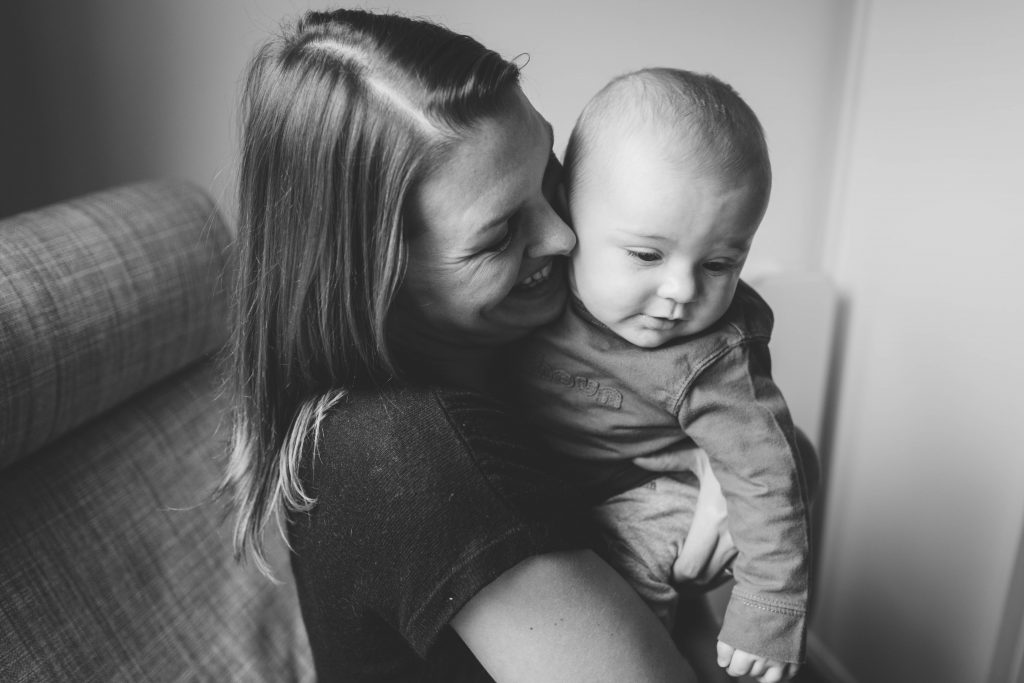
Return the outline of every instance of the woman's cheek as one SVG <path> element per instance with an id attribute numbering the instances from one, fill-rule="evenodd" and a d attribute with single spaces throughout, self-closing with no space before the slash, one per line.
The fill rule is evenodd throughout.
<path id="1" fill-rule="evenodd" d="M 518 283 L 518 269 L 492 273 L 478 279 L 472 289 L 485 308 L 492 308 L 499 305 L 512 294 Z"/>

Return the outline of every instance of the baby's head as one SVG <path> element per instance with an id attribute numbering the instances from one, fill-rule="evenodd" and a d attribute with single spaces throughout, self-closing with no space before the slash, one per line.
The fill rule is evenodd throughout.
<path id="1" fill-rule="evenodd" d="M 631 73 L 613 80 L 588 103 L 575 126 L 566 153 L 566 186 L 570 216 L 579 242 L 573 255 L 572 288 L 591 314 L 623 338 L 637 346 L 654 348 L 677 338 L 701 332 L 717 321 L 730 306 L 753 237 L 767 207 L 771 183 L 771 170 L 762 129 L 754 113 L 729 86 L 710 76 L 658 67 Z"/>

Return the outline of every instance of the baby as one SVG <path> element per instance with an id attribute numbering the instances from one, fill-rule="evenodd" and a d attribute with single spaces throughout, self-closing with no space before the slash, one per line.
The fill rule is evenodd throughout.
<path id="1" fill-rule="evenodd" d="M 572 300 L 562 318 L 524 341 L 519 357 L 523 401 L 559 460 L 558 469 L 578 481 L 596 502 L 595 515 L 608 538 L 609 559 L 671 629 L 679 596 L 672 569 L 693 517 L 694 477 L 657 475 L 633 465 L 632 458 L 677 452 L 694 443 L 706 452 L 727 500 L 729 529 L 739 552 L 732 568 L 736 582 L 719 636 L 717 660 L 724 668 L 770 681 L 792 676 L 804 656 L 809 575 L 808 491 L 788 409 L 771 377 L 768 345 L 774 317 L 766 303 L 739 276 L 770 196 L 771 172 L 764 135 L 756 116 L 734 90 L 714 77 L 658 67 L 614 79 L 589 102 L 573 130 L 565 159 L 567 206 L 578 240 L 570 272 Z"/>

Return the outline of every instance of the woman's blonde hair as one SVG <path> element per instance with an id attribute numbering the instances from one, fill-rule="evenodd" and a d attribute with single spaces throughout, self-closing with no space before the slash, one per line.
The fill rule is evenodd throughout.
<path id="1" fill-rule="evenodd" d="M 326 412 L 352 387 L 383 382 L 398 373 L 387 343 L 388 314 L 403 278 L 406 256 L 405 212 L 410 194 L 421 177 L 443 159 L 445 150 L 483 118 L 497 115 L 518 84 L 519 68 L 470 38 L 429 22 L 392 15 L 344 10 L 307 13 L 292 27 L 263 46 L 249 64 L 242 100 L 242 154 L 239 185 L 239 221 L 228 382 L 235 403 L 229 464 L 221 492 L 231 492 L 238 512 L 234 535 L 236 557 L 251 555 L 260 570 L 269 576 L 262 536 L 269 521 L 290 510 L 308 510 L 314 503 L 299 481 L 299 465 L 304 451 L 313 445 Z"/>

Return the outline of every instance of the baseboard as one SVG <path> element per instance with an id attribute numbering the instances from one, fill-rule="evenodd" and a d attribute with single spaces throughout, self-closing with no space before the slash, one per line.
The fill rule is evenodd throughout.
<path id="1" fill-rule="evenodd" d="M 811 631 L 808 635 L 807 649 L 808 660 L 828 683 L 859 683 L 831 651 L 826 644 Z"/>

